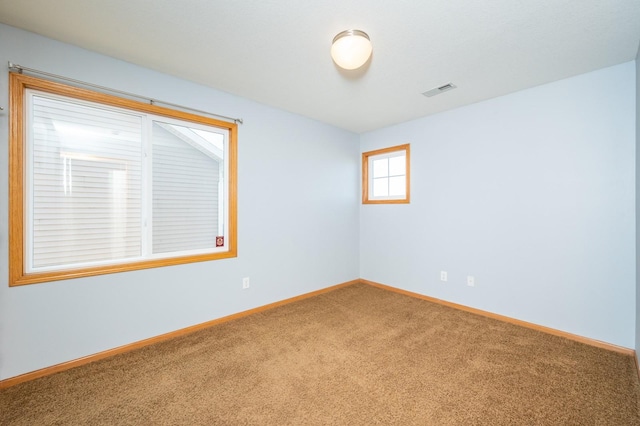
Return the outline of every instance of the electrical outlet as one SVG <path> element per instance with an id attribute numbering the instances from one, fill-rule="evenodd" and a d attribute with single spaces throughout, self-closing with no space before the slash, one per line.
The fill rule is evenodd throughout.
<path id="1" fill-rule="evenodd" d="M 444 282 L 446 282 L 448 278 L 448 275 L 446 271 L 441 271 L 440 274 L 440 280 Z"/>
<path id="2" fill-rule="evenodd" d="M 474 287 L 475 285 L 475 277 L 473 276 L 468 275 L 467 278 L 467 285 L 471 287 Z"/>
<path id="3" fill-rule="evenodd" d="M 242 281 L 242 288 L 244 289 L 248 289 L 250 286 L 250 278 L 248 277 L 244 277 Z"/>

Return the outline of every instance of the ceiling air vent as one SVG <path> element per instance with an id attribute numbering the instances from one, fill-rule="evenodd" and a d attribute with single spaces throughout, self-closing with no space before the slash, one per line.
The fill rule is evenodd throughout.
<path id="1" fill-rule="evenodd" d="M 434 88 L 422 93 L 424 95 L 428 97 L 431 97 L 441 93 L 455 89 L 457 86 L 451 83 L 448 83 L 441 86 Z"/>

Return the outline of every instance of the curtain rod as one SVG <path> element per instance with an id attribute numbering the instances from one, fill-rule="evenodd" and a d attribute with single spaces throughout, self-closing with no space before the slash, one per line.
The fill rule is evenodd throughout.
<path id="1" fill-rule="evenodd" d="M 207 115 L 223 119 L 227 121 L 231 121 L 237 124 L 243 124 L 243 119 L 230 117 L 184 106 L 151 98 L 144 96 L 128 92 L 110 88 L 70 78 L 22 66 L 9 61 L 8 66 L 9 70 L 17 70 L 20 74 L 24 71 L 35 74 L 43 75 L 54 79 L 66 81 L 74 83 L 78 85 L 95 88 L 104 91 L 114 93 L 145 100 L 152 105 L 156 104 L 160 104 Z"/>

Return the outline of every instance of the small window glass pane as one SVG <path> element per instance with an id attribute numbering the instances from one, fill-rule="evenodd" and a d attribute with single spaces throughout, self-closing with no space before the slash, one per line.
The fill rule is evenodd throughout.
<path id="1" fill-rule="evenodd" d="M 387 157 L 382 159 L 378 159 L 373 161 L 373 177 L 376 178 L 382 177 L 386 177 L 390 174 L 388 172 L 389 168 L 388 161 Z"/>
<path id="2" fill-rule="evenodd" d="M 385 197 L 389 195 L 389 178 L 378 178 L 373 180 L 373 193 L 374 197 Z"/>
<path id="3" fill-rule="evenodd" d="M 406 195 L 406 191 L 405 178 L 403 175 L 398 177 L 393 177 L 389 178 L 389 196 L 402 196 Z"/>
<path id="4" fill-rule="evenodd" d="M 398 176 L 405 175 L 406 158 L 403 154 L 402 156 L 398 156 L 389 158 L 389 176 Z"/>

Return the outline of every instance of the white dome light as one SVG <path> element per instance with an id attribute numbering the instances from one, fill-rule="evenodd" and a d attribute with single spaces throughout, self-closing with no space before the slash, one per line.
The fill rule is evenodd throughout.
<path id="1" fill-rule="evenodd" d="M 347 30 L 338 34 L 334 37 L 331 49 L 331 55 L 335 63 L 342 68 L 349 70 L 357 69 L 366 63 L 372 52 L 372 45 L 368 35 L 364 32 L 360 30 Z"/>

